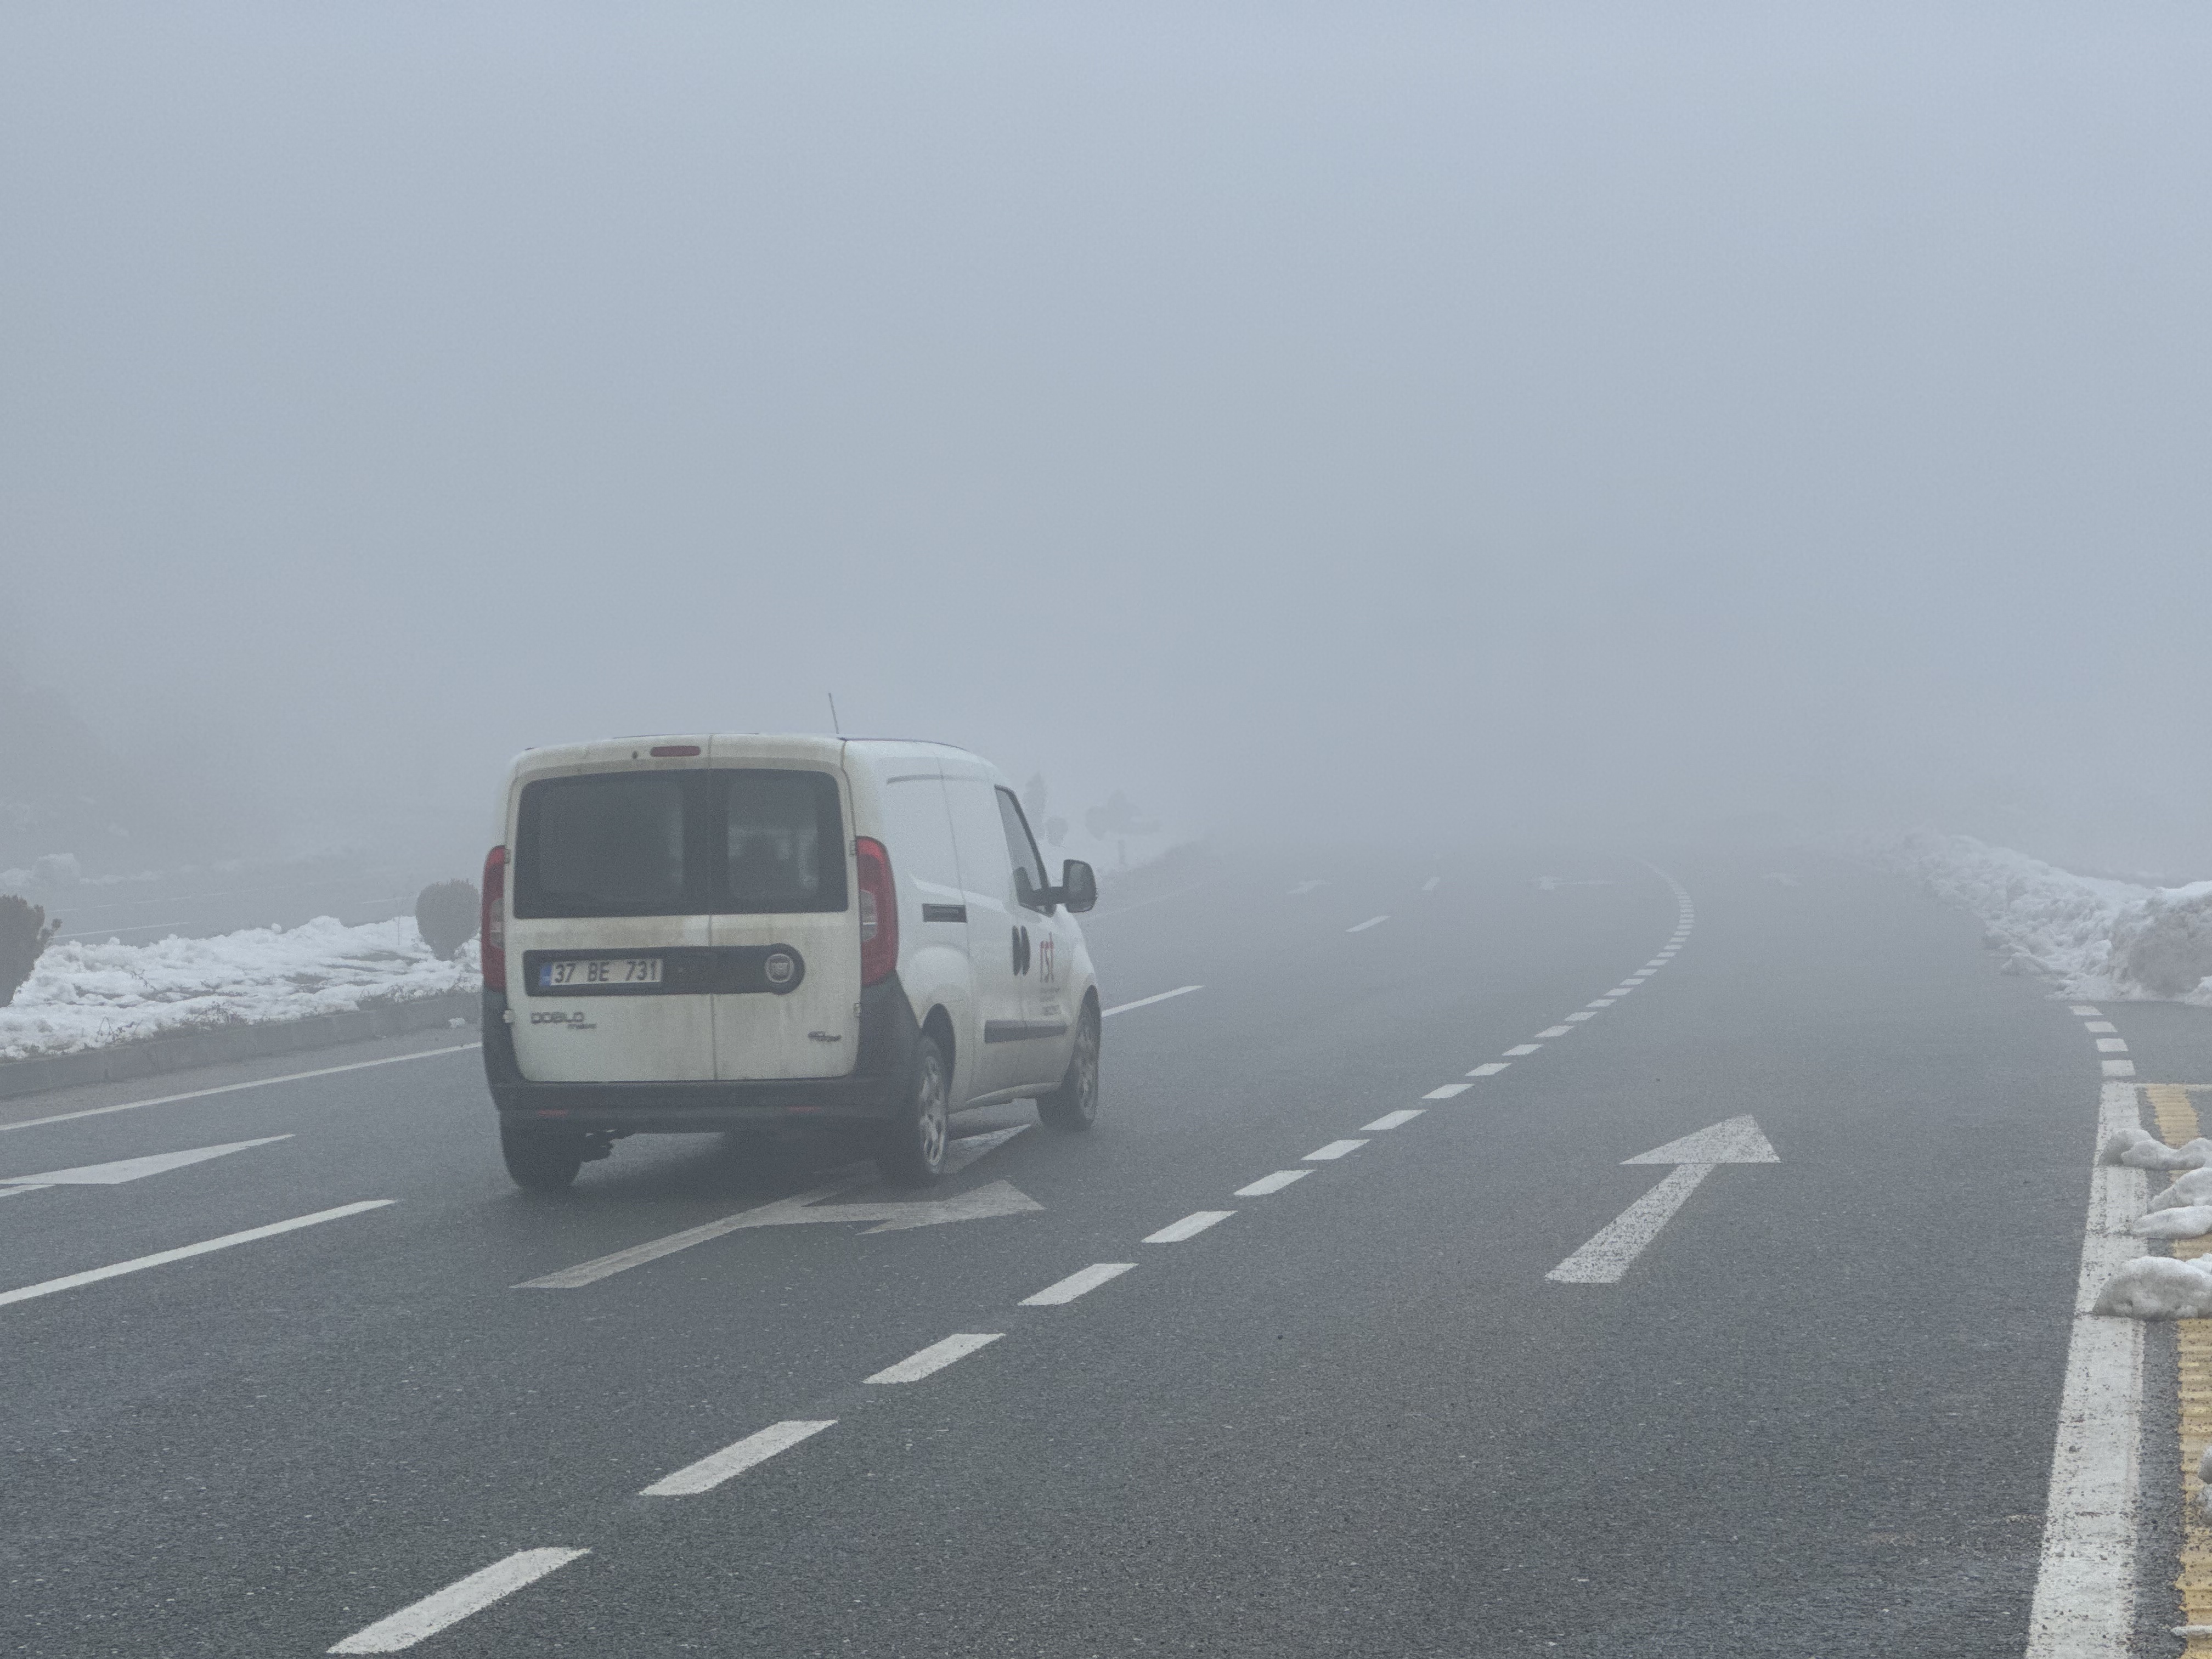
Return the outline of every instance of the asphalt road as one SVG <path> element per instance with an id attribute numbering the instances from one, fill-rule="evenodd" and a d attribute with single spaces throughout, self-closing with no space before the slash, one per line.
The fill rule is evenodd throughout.
<path id="1" fill-rule="evenodd" d="M 518 1193 L 501 1170 L 476 1054 L 452 1052 L 51 1123 L 22 1121 L 222 1084 L 195 1076 L 11 1103 L 0 1124 L 0 1177 L 286 1136 L 116 1185 L 55 1185 L 0 1199 L 0 1654 L 315 1655 L 520 1551 L 584 1551 L 410 1650 L 476 1656 L 814 1655 L 1971 1656 L 2019 1653 L 2027 1627 L 2081 1237 L 2100 1066 L 2063 1001 L 1993 969 L 1972 923 L 1892 880 L 1803 854 L 1662 859 L 1696 908 L 1677 953 L 1677 894 L 1650 866 L 1562 854 L 1419 865 L 1346 852 L 1302 867 L 1224 868 L 1189 891 L 1088 921 L 1109 1004 L 1202 986 L 1109 1019 L 1101 1126 L 1087 1137 L 1031 1127 L 991 1147 L 933 1197 L 1009 1184 L 1042 1208 L 880 1232 L 857 1223 L 746 1226 L 569 1290 L 523 1283 L 832 1182 L 841 1153 L 805 1146 L 750 1161 L 713 1138 L 630 1139 L 556 1200 Z M 1622 1159 L 1748 1115 L 1780 1160 L 1714 1167 L 1609 1283 L 1559 1283 L 1547 1275 L 1672 1173 Z M 782 1422 L 835 1423 L 702 1492 L 643 1497 L 644 1487 Z M 7 1291 L 379 1199 L 383 1206 L 10 1303 Z M 957 1333 L 996 1339 L 915 1382 L 863 1381 Z M 1135 1266 L 1056 1306 L 1022 1300 L 1097 1263 Z M 1033 1122 L 1024 1105 L 962 1120 L 963 1135 Z M 1204 1211 L 1233 1213 L 1176 1243 L 1142 1241 Z M 336 1051 L 264 1066 L 261 1075 L 362 1057 Z M 862 1183 L 827 1203 L 911 1200 Z M 1304 1170 L 1276 1192 L 1237 1195 L 1273 1170 Z"/>

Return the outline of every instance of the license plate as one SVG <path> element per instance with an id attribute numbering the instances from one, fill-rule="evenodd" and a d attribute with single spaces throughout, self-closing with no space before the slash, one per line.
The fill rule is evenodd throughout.
<path id="1" fill-rule="evenodd" d="M 548 990 L 570 988 L 659 985 L 662 980 L 663 961 L 658 957 L 611 957 L 566 960 L 539 963 L 537 971 L 537 989 Z"/>

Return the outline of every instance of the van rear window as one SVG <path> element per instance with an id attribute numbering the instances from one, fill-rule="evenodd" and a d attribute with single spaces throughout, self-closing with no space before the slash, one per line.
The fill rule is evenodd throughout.
<path id="1" fill-rule="evenodd" d="M 519 918 L 844 911 L 847 907 L 845 840 L 835 779 L 824 773 L 768 769 L 705 769 L 677 772 L 593 774 L 533 781 L 522 791 L 514 866 L 514 909 Z"/>

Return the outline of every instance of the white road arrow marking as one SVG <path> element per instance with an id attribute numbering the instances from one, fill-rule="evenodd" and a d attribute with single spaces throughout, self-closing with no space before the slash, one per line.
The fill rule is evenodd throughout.
<path id="1" fill-rule="evenodd" d="M 26 1176 L 0 1177 L 0 1194 L 10 1189 L 64 1185 L 120 1184 L 249 1148 L 291 1138 L 288 1133 L 231 1143 Z"/>
<path id="2" fill-rule="evenodd" d="M 1549 1281 L 1577 1284 L 1614 1284 L 1705 1178 L 1721 1164 L 1779 1163 L 1779 1157 L 1748 1114 L 1721 1122 L 1622 1162 L 1626 1164 L 1670 1164 L 1677 1166 L 1656 1185 L 1546 1276 Z"/>
<path id="3" fill-rule="evenodd" d="M 518 1285 L 514 1289 L 576 1289 L 737 1231 L 769 1226 L 831 1223 L 874 1222 L 867 1231 L 877 1233 L 1041 1211 L 1045 1207 L 1006 1182 L 999 1181 L 946 1199 L 919 1201 L 866 1201 L 831 1204 L 823 1201 L 872 1181 L 872 1167 L 866 1167 L 805 1192 L 630 1248 Z M 948 1170 L 961 1168 L 1030 1126 L 1024 1125 L 955 1143 L 945 1161 Z"/>

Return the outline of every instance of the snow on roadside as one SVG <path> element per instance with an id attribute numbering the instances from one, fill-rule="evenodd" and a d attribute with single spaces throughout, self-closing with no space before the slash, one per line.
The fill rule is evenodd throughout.
<path id="1" fill-rule="evenodd" d="M 2055 981 L 2064 994 L 2094 1000 L 2168 1000 L 2212 1006 L 2212 880 L 2166 890 L 2073 873 L 2017 852 L 1964 836 L 1921 833 L 1879 850 L 1875 861 L 1917 878 L 1935 893 L 1978 917 L 1991 946 L 2008 952 L 2007 971 L 2037 974 Z"/>
<path id="2" fill-rule="evenodd" d="M 49 946 L 9 1006 L 0 1008 L 0 1061 L 50 1055 L 209 1027 L 281 1021 L 477 989 L 477 947 L 471 942 L 453 962 L 440 961 L 422 941 L 411 918 L 349 927 L 325 916 L 290 929 L 252 929 L 212 938 L 171 938 L 149 945 L 66 941 Z"/>

